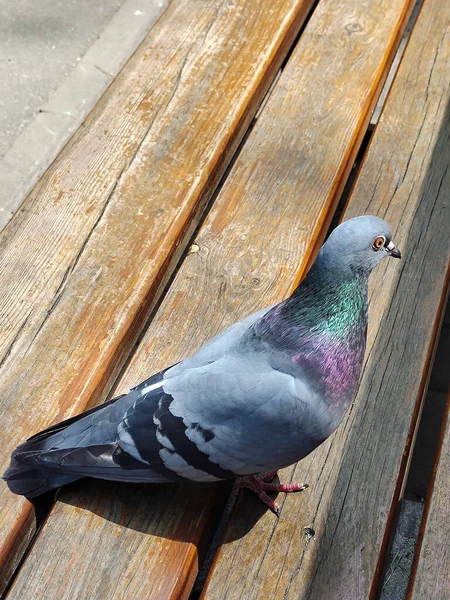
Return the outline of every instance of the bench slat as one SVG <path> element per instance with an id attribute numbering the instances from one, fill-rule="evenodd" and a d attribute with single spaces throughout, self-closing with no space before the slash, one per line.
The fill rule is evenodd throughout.
<path id="1" fill-rule="evenodd" d="M 407 600 L 444 600 L 450 596 L 450 548 L 449 539 L 450 505 L 449 475 L 450 471 L 450 395 L 449 393 L 446 413 L 443 421 L 438 454 L 425 506 L 425 510 L 420 531 L 410 588 Z"/>
<path id="2" fill-rule="evenodd" d="M 449 167 L 448 67 L 450 44 L 443 43 L 448 26 L 448 16 L 441 0 L 426 0 L 414 30 L 346 211 L 345 218 L 364 213 L 379 214 L 392 224 L 395 242 L 404 255 L 401 263 L 384 262 L 372 276 L 370 299 L 370 333 L 363 376 L 355 406 L 332 438 L 296 467 L 281 471 L 280 480 L 309 481 L 310 488 L 301 494 L 278 497 L 283 505 L 280 521 L 267 512 L 253 525 L 260 514 L 257 500 L 241 493 L 203 593 L 202 599 L 260 598 L 365 599 L 374 595 L 398 498 L 403 481 L 420 404 L 426 382 L 448 285 L 450 252 Z M 303 530 L 311 527 L 316 534 L 310 539 Z"/>
<path id="3" fill-rule="evenodd" d="M 2 416 L 2 472 L 12 449 L 32 433 L 103 399 L 124 361 L 199 220 L 203 210 L 312 5 L 312 0 L 273 0 L 269 10 L 262 10 L 262 0 L 175 0 L 32 193 L 0 239 L 0 317 L 2 332 L 0 343 L 0 408 Z M 0 566 L 4 585 L 30 534 L 31 504 L 11 494 L 1 481 L 0 500 Z"/>
<path id="4" fill-rule="evenodd" d="M 408 13 L 408 1 L 354 3 L 350 10 L 337 0 L 321 2 L 241 152 L 190 253 L 185 260 L 116 391 L 120 393 L 153 372 L 187 355 L 217 331 L 248 313 L 287 295 L 297 272 L 302 273 L 315 248 L 321 243 L 335 204 L 354 159 Z M 188 596 L 209 530 L 215 486 L 128 486 L 88 482 L 63 492 L 12 586 L 9 599 L 50 597 L 71 598 L 137 597 L 145 589 L 146 597 L 160 599 Z M 360 31 L 354 23 L 364 24 Z"/>

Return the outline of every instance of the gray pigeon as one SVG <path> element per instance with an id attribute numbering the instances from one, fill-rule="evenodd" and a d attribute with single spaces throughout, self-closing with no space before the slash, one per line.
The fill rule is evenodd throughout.
<path id="1" fill-rule="evenodd" d="M 326 439 L 337 427 L 356 394 L 365 350 L 367 323 L 367 283 L 370 272 L 386 256 L 401 258 L 391 239 L 390 227 L 376 216 L 361 216 L 342 223 L 331 233 L 306 277 L 289 298 L 278 304 L 260 311 L 229 327 L 208 342 L 189 358 L 154 375 L 124 395 L 51 427 L 33 436 L 15 450 L 4 476 L 11 491 L 31 498 L 83 477 L 132 482 L 198 481 L 205 482 L 239 478 L 238 486 L 251 488 L 277 514 L 279 506 L 266 494 L 267 490 L 288 492 L 304 490 L 305 484 L 270 484 L 277 471 L 302 459 Z"/>

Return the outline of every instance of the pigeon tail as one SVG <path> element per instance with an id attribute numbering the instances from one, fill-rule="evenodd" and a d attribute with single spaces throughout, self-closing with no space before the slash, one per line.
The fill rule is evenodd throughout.
<path id="1" fill-rule="evenodd" d="M 12 492 L 32 498 L 82 478 L 87 477 L 118 481 L 139 482 L 155 482 L 168 481 L 167 477 L 151 468 L 147 463 L 138 460 L 122 449 L 119 445 L 117 426 L 133 399 L 129 394 L 128 399 L 120 396 L 83 413 L 52 426 L 28 439 L 13 451 L 9 468 L 5 471 L 3 478 Z M 125 399 L 125 406 L 117 401 Z"/>
<path id="2" fill-rule="evenodd" d="M 40 455 L 39 445 L 43 445 L 38 442 L 31 443 L 26 441 L 13 452 L 10 465 L 5 472 L 2 477 L 6 482 L 11 492 L 19 495 L 23 495 L 29 499 L 39 496 L 51 490 L 58 488 L 81 478 L 77 475 L 60 473 L 38 468 L 22 462 L 24 456 L 35 455 Z M 27 452 L 26 447 L 33 447 L 33 450 Z"/>
<path id="3" fill-rule="evenodd" d="M 29 499 L 39 496 L 49 491 L 57 489 L 81 478 L 80 476 L 68 475 L 32 468 L 18 464 L 16 465 L 12 464 L 7 470 L 3 476 L 11 492 L 18 495 L 22 495 Z"/>
<path id="4" fill-rule="evenodd" d="M 56 446 L 61 437 L 70 426 L 95 413 L 99 413 L 108 406 L 116 403 L 119 397 L 91 409 L 80 415 L 75 416 L 49 427 L 28 439 L 12 452 L 10 465 L 5 472 L 2 477 L 6 482 L 10 490 L 16 494 L 23 495 L 28 498 L 33 498 L 53 489 L 60 487 L 83 477 L 83 475 L 72 473 L 64 473 L 62 469 L 56 470 L 40 462 L 40 458 L 45 456 L 49 451 Z"/>

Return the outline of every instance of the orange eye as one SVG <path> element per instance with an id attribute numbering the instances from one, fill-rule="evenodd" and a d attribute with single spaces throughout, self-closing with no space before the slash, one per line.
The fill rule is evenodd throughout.
<path id="1" fill-rule="evenodd" d="M 378 236 L 374 241 L 373 246 L 374 250 L 378 250 L 383 247 L 386 241 L 387 240 L 383 237 L 385 236 Z"/>

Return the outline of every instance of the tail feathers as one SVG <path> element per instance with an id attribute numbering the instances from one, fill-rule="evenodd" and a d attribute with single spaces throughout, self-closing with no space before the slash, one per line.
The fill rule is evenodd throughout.
<path id="1" fill-rule="evenodd" d="M 117 434 L 117 427 L 127 409 L 134 401 L 133 395 L 129 394 L 125 397 L 119 397 L 51 427 L 33 436 L 16 448 L 12 454 L 10 465 L 3 476 L 10 490 L 14 493 L 32 498 L 81 478 L 86 477 L 120 481 L 139 482 L 158 482 L 169 481 L 166 477 L 152 469 L 149 465 L 134 458 L 118 447 Z"/>
<path id="2" fill-rule="evenodd" d="M 32 436 L 13 451 L 9 468 L 2 474 L 11 492 L 31 498 L 38 496 L 46 492 L 81 478 L 84 474 L 72 473 L 67 473 L 62 465 L 52 464 L 51 460 L 46 461 L 44 457 L 60 446 L 72 441 L 70 437 L 70 431 L 74 437 L 79 430 L 81 436 L 91 423 L 90 418 L 104 414 L 124 396 L 120 396 L 83 413 L 56 424 Z M 67 453 L 78 448 L 69 448 L 61 452 Z"/>
<path id="3" fill-rule="evenodd" d="M 117 443 L 111 443 L 82 447 L 55 449 L 46 451 L 33 450 L 23 451 L 13 457 L 22 465 L 27 465 L 30 467 L 47 469 L 53 471 L 66 473 L 71 472 L 81 475 L 89 475 L 90 470 L 102 468 L 119 468 L 119 465 L 115 464 L 113 457 L 115 451 L 118 445 Z"/>
<path id="4" fill-rule="evenodd" d="M 133 482 L 156 482 L 169 481 L 165 477 L 154 471 L 147 465 L 135 459 L 122 450 L 115 441 L 114 443 L 77 448 L 60 449 L 42 452 L 31 451 L 23 453 L 17 457 L 21 464 L 36 469 L 47 469 L 51 472 L 74 477 L 90 477 L 109 480 Z"/>
<path id="5" fill-rule="evenodd" d="M 167 478 L 131 457 L 127 457 L 132 464 L 127 467 L 119 463 L 124 462 L 123 456 L 127 454 L 121 451 L 119 461 L 115 462 L 117 443 L 78 448 L 57 449 L 48 451 L 35 449 L 31 450 L 26 449 L 28 442 L 18 448 L 12 456 L 11 464 L 3 476 L 11 492 L 32 498 L 81 478 L 90 477 L 108 480 L 128 482 L 168 482 Z"/>
<path id="6" fill-rule="evenodd" d="M 30 499 L 41 495 L 48 491 L 55 489 L 81 478 L 77 475 L 72 475 L 52 472 L 29 467 L 13 461 L 11 465 L 6 471 L 3 476 L 11 492 L 24 496 Z"/>
<path id="7" fill-rule="evenodd" d="M 3 476 L 10 490 L 14 493 L 32 498 L 86 476 L 93 475 L 106 467 L 113 467 L 112 454 L 117 444 L 109 444 L 87 448 L 76 448 L 60 449 L 47 451 L 42 449 L 42 438 L 37 441 L 26 442 L 17 448 L 12 455 L 10 467 L 6 470 Z"/>

